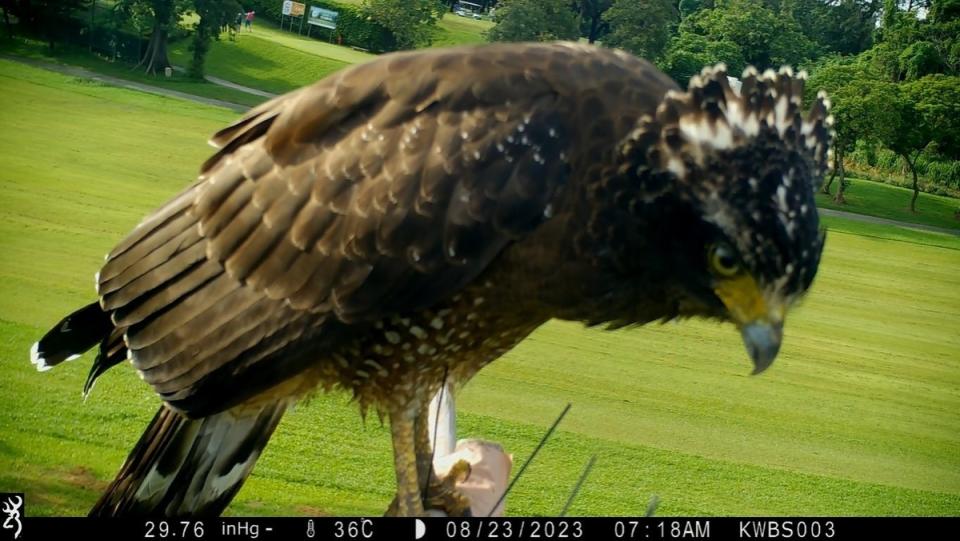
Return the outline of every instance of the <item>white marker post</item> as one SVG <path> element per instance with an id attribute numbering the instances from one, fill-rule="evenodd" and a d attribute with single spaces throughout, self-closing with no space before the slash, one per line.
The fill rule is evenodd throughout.
<path id="1" fill-rule="evenodd" d="M 452 384 L 446 383 L 431 401 L 429 408 L 429 424 L 430 438 L 434 451 L 434 468 L 437 476 L 444 477 L 459 460 L 466 460 L 471 466 L 471 473 L 467 479 L 457 484 L 458 490 L 469 499 L 472 516 L 503 516 L 505 503 L 501 502 L 491 514 L 491 509 L 499 500 L 508 485 L 512 463 L 512 456 L 506 453 L 499 444 L 476 439 L 457 440 L 455 402 Z M 430 515 L 443 516 L 439 511 L 431 510 Z"/>

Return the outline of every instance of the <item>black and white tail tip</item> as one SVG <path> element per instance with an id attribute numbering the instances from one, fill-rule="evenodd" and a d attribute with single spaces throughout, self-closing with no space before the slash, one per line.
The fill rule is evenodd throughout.
<path id="1" fill-rule="evenodd" d="M 38 341 L 32 345 L 30 352 L 31 363 L 35 366 L 38 371 L 43 372 L 47 371 L 53 368 L 54 364 L 49 364 L 44 355 L 40 350 L 40 342 Z M 71 354 L 63 360 L 66 361 L 72 361 L 82 356 L 78 354 Z"/>
<path id="2" fill-rule="evenodd" d="M 46 371 L 65 361 L 74 360 L 98 344 L 108 336 L 114 328 L 108 314 L 104 312 L 98 303 L 94 302 L 72 313 L 61 320 L 37 342 L 32 345 L 30 353 L 31 363 L 40 371 Z"/>

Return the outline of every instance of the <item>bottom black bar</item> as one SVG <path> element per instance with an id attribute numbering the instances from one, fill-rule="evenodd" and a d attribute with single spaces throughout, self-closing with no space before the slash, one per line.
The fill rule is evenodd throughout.
<path id="1" fill-rule="evenodd" d="M 870 538 L 925 538 L 959 529 L 960 518 L 775 517 L 710 518 L 700 517 L 644 518 L 570 518 L 520 517 L 483 519 L 409 518 L 222 518 L 195 520 L 165 519 L 106 519 L 21 517 L 22 527 L 18 540 L 53 539 L 95 539 L 102 537 L 130 540 L 161 540 L 213 541 L 268 540 L 296 541 L 331 540 L 363 540 L 434 541 L 476 539 L 531 540 L 570 539 L 601 540 L 663 540 L 686 539 L 783 540 L 848 540 Z M 4 528 L 0 533 L 0 541 L 13 538 L 14 531 Z"/>

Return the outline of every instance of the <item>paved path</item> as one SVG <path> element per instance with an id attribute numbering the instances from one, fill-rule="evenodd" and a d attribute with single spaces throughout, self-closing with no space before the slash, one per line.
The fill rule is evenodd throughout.
<path id="1" fill-rule="evenodd" d="M 206 75 L 204 79 L 213 84 L 233 89 L 242 92 L 266 98 L 272 98 L 278 96 L 277 94 L 241 85 L 236 83 L 212 76 Z M 173 66 L 173 69 L 178 72 L 186 72 L 186 69 L 180 66 Z"/>
<path id="2" fill-rule="evenodd" d="M 205 76 L 205 80 L 209 82 L 217 85 L 226 87 L 243 92 L 267 98 L 277 97 L 279 95 L 273 93 L 245 86 L 212 76 Z"/>
<path id="3" fill-rule="evenodd" d="M 221 100 L 199 96 L 100 74 L 83 68 L 8 55 L 0 55 L 0 57 L 56 72 L 100 81 L 112 85 L 160 95 L 193 101 L 199 103 L 223 107 L 240 112 L 244 112 L 250 109 L 249 107 Z M 960 230 L 912 223 L 829 209 L 819 209 L 820 213 L 826 216 L 837 217 L 861 222 L 902 227 L 912 229 L 960 236 Z M 274 98 L 276 94 L 245 86 L 207 75 L 206 80 L 214 84 L 266 98 Z M 177 71 L 183 71 L 183 68 L 176 67 Z"/>
<path id="4" fill-rule="evenodd" d="M 36 67 L 76 77 L 80 77 L 99 81 L 110 85 L 168 97 L 172 97 L 209 105 L 226 108 L 239 112 L 245 112 L 251 108 L 246 106 L 212 98 L 208 98 L 146 84 L 131 81 L 98 73 L 84 68 L 9 55 L 0 55 L 4 59 L 15 61 Z"/>
<path id="5" fill-rule="evenodd" d="M 855 221 L 885 225 L 892 225 L 912 229 L 960 236 L 960 229 L 955 229 L 905 222 L 872 216 L 842 211 L 820 208 L 819 211 L 823 216 L 839 217 Z"/>

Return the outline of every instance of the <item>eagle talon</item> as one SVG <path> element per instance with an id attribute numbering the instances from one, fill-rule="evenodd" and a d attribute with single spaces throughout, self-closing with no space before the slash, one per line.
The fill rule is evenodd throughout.
<path id="1" fill-rule="evenodd" d="M 424 508 L 440 510 L 450 517 L 467 517 L 472 516 L 469 499 L 457 488 L 457 484 L 465 482 L 470 476 L 472 472 L 472 465 L 467 460 L 459 460 L 452 466 L 447 474 L 442 479 L 432 474 L 430 484 L 428 485 L 424 501 Z"/>
<path id="2" fill-rule="evenodd" d="M 459 460 L 452 466 L 447 474 L 441 478 L 433 474 L 422 498 L 424 510 L 439 510 L 449 517 L 471 517 L 472 515 L 469 499 L 457 488 L 457 484 L 465 482 L 470 476 L 472 472 L 472 465 L 467 460 Z M 398 499 L 395 495 L 384 515 L 388 517 L 399 516 Z"/>
<path id="3" fill-rule="evenodd" d="M 424 502 L 425 509 L 430 510 L 439 510 L 444 513 L 447 517 L 473 517 L 469 499 L 458 491 L 454 491 L 444 494 L 433 495 Z"/>

